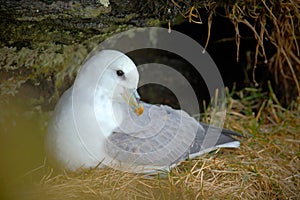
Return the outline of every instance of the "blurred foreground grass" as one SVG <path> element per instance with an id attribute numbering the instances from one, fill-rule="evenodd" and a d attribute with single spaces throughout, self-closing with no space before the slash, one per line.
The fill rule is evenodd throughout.
<path id="1" fill-rule="evenodd" d="M 187 161 L 174 169 L 164 177 L 156 176 L 146 176 L 122 172 L 111 169 L 79 171 L 75 173 L 70 173 L 54 171 L 45 161 L 45 156 L 43 150 L 43 139 L 50 113 L 42 112 L 38 106 L 27 112 L 25 100 L 21 99 L 0 105 L 1 144 L 0 199 L 225 199 L 299 199 L 300 189 L 300 104 L 296 102 L 292 103 L 289 108 L 283 108 L 277 100 L 271 88 L 269 93 L 262 93 L 259 89 L 247 88 L 241 91 L 229 93 L 227 115 L 225 126 L 240 132 L 249 137 L 242 140 L 240 149 L 222 149 L 196 159 Z M 203 121 L 209 120 L 209 116 L 204 115 Z"/>

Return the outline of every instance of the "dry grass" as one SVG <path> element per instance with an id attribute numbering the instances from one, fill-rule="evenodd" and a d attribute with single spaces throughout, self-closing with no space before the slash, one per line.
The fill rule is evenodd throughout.
<path id="1" fill-rule="evenodd" d="M 44 176 L 34 188 L 26 191 L 26 196 L 22 192 L 22 197 L 28 196 L 32 199 L 299 199 L 300 189 L 300 140 L 299 133 L 300 129 L 299 104 L 295 103 L 288 109 L 284 109 L 279 105 L 273 92 L 263 93 L 256 89 L 249 88 L 239 92 L 234 92 L 235 99 L 229 97 L 228 104 L 228 115 L 226 123 L 227 127 L 239 131 L 249 137 L 242 140 L 241 149 L 222 149 L 197 159 L 186 161 L 164 176 L 146 176 L 116 171 L 112 169 L 94 170 L 86 170 L 73 173 L 55 173 L 46 167 L 42 167 Z"/>
<path id="2" fill-rule="evenodd" d="M 263 67 L 267 65 L 271 74 L 273 75 L 275 81 L 276 87 L 282 96 L 281 102 L 289 103 L 295 96 L 300 96 L 300 50 L 299 46 L 300 30 L 300 5 L 298 0 L 258 0 L 236 1 L 216 1 L 212 0 L 206 1 L 188 1 L 172 0 L 173 5 L 180 11 L 181 15 L 187 19 L 190 23 L 202 24 L 202 20 L 198 10 L 205 9 L 207 13 L 207 26 L 208 30 L 205 50 L 210 40 L 210 34 L 213 21 L 213 15 L 218 14 L 215 8 L 223 8 L 225 11 L 225 16 L 234 24 L 235 38 L 237 48 L 236 55 L 236 60 L 239 61 L 240 48 L 242 35 L 240 33 L 241 26 L 245 26 L 253 33 L 253 37 L 257 42 L 256 46 L 250 58 L 254 61 L 251 63 L 252 69 L 252 80 L 254 85 L 258 86 L 255 75 L 257 67 Z"/>
<path id="3" fill-rule="evenodd" d="M 227 11 L 227 15 L 233 23 L 235 27 L 236 34 L 237 56 L 237 61 L 239 58 L 239 54 L 240 38 L 242 37 L 239 33 L 239 26 L 242 24 L 247 26 L 252 31 L 257 42 L 254 56 L 252 78 L 256 86 L 258 84 L 255 79 L 255 71 L 259 64 L 259 60 L 264 60 L 263 62 L 268 65 L 269 71 L 273 74 L 277 88 L 284 90 L 285 97 L 285 101 L 293 100 L 293 95 L 300 96 L 300 86 L 299 82 L 300 68 L 300 62 L 299 58 L 300 54 L 299 45 L 300 27 L 300 9 L 299 2 L 292 0 L 263 0 L 261 1 L 240 1 L 228 7 Z M 273 53 L 270 49 L 274 49 Z"/>

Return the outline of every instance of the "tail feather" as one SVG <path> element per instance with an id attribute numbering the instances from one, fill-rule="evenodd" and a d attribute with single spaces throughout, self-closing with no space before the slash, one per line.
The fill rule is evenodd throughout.
<path id="1" fill-rule="evenodd" d="M 223 128 L 221 133 L 225 135 L 231 136 L 244 137 L 242 138 L 246 137 L 241 134 L 237 132 L 227 129 L 225 129 Z M 215 129 L 220 129 L 220 128 L 213 126 L 211 126 L 211 125 L 200 122 L 200 125 L 205 129 L 206 133 L 209 127 Z"/>
<path id="2" fill-rule="evenodd" d="M 199 132 L 196 136 L 194 143 L 191 147 L 189 151 L 189 157 L 192 158 L 196 157 L 214 150 L 218 148 L 237 148 L 241 145 L 239 140 L 234 138 L 235 137 L 245 137 L 239 133 L 226 129 L 222 129 L 221 131 L 221 135 L 220 132 L 219 132 L 221 128 L 216 127 L 206 124 L 200 122 L 200 125 L 204 128 L 205 134 L 204 133 L 205 137 L 203 136 L 203 130 Z M 209 128 L 210 130 L 209 135 L 206 135 L 208 131 Z M 209 144 L 204 144 L 204 142 L 207 142 Z M 218 137 L 217 141 L 216 142 L 216 137 Z M 207 140 L 205 141 L 204 141 L 204 137 Z"/>

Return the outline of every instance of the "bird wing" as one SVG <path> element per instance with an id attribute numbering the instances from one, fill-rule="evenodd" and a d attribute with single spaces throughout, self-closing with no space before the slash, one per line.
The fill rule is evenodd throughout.
<path id="1" fill-rule="evenodd" d="M 138 117 L 130 113 L 125 118 L 120 127 L 116 130 L 113 133 L 108 139 L 106 143 L 106 152 L 112 157 L 123 162 L 129 162 L 141 165 L 147 165 L 164 166 L 169 165 L 179 158 L 183 153 L 187 151 L 193 142 L 198 130 L 201 129 L 204 135 L 204 129 L 200 126 L 196 120 L 191 117 L 185 112 L 181 110 L 175 110 L 167 106 L 160 105 L 160 106 L 148 104 L 144 104 L 144 113 Z"/>
<path id="2" fill-rule="evenodd" d="M 105 146 L 107 154 L 117 161 L 131 163 L 131 165 L 156 166 L 171 166 L 189 157 L 194 157 L 202 154 L 206 152 L 228 143 L 237 142 L 237 141 L 229 135 L 220 134 L 221 130 L 217 128 L 211 128 L 209 137 L 207 134 L 208 126 L 203 127 L 200 123 L 190 116 L 183 110 L 176 110 L 164 105 L 153 105 L 144 103 L 144 112 L 140 117 L 128 111 L 128 116 L 126 116 L 120 127 L 113 132 L 113 133 L 108 139 Z M 212 145 L 208 146 L 202 145 L 205 138 L 212 141 L 216 141 Z"/>

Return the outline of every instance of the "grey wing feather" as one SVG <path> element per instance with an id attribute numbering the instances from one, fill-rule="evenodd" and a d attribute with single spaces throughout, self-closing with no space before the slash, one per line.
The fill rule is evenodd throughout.
<path id="1" fill-rule="evenodd" d="M 151 165 L 169 165 L 179 158 L 184 152 L 188 151 L 190 144 L 192 144 L 196 135 L 198 128 L 202 129 L 202 128 L 195 119 L 189 116 L 186 112 L 179 110 L 175 110 L 167 106 L 160 106 L 145 104 L 145 110 L 142 116 L 136 118 L 136 116 L 128 116 L 124 122 L 124 126 L 122 126 L 111 135 L 108 140 L 106 146 L 107 152 L 114 158 L 122 162 L 126 161 L 135 162 L 136 164 Z"/>
<path id="2" fill-rule="evenodd" d="M 224 147 L 228 144 L 236 143 L 236 145 L 240 145 L 238 141 L 231 136 L 242 136 L 239 134 L 229 130 L 210 126 L 206 124 L 197 122 L 194 118 L 190 117 L 187 113 L 181 110 L 175 110 L 167 106 L 159 106 L 147 104 L 144 104 L 145 110 L 142 116 L 138 117 L 133 114 L 128 116 L 121 127 L 114 132 L 109 138 L 106 144 L 106 147 L 108 154 L 118 160 L 124 162 L 133 162 L 137 164 L 148 165 L 170 165 L 175 164 L 189 157 L 193 157 L 198 156 L 215 149 L 219 147 Z"/>
<path id="3" fill-rule="evenodd" d="M 236 139 L 231 136 L 245 137 L 244 136 L 236 132 L 227 129 L 223 129 L 216 127 L 200 122 L 199 124 L 204 128 L 204 133 L 205 137 L 208 133 L 210 135 L 205 139 L 209 139 L 212 138 L 211 140 L 214 142 L 210 143 L 208 141 L 208 145 L 204 144 L 203 145 L 204 136 L 203 138 L 203 133 L 198 131 L 194 142 L 190 149 L 189 154 L 192 157 L 200 155 L 208 151 L 214 150 L 215 149 L 219 147 L 226 147 L 226 144 L 230 144 L 234 142 L 237 142 L 234 144 L 238 145 L 240 141 Z M 209 145 L 209 144 L 213 144 L 211 145 Z M 230 147 L 230 145 L 227 146 Z M 203 153 L 200 152 L 204 151 L 203 152 Z"/>
<path id="4" fill-rule="evenodd" d="M 239 133 L 228 129 L 222 128 L 222 134 L 230 136 L 245 137 L 245 136 Z M 206 132 L 210 126 L 210 128 L 220 129 L 220 128 L 207 124 L 206 124 L 202 122 L 200 122 L 200 124 L 205 130 Z"/>

